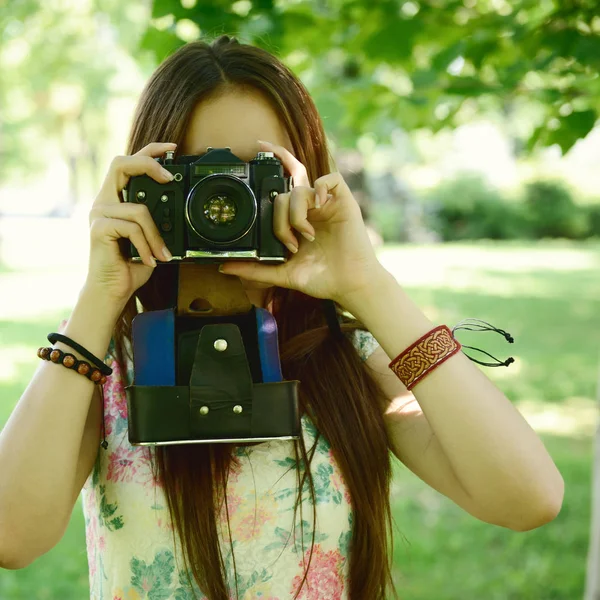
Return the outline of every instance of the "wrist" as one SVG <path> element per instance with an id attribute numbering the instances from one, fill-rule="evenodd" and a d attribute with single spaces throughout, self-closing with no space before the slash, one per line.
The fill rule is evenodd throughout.
<path id="1" fill-rule="evenodd" d="M 110 322 L 113 327 L 130 299 L 124 298 L 117 299 L 108 294 L 105 289 L 88 282 L 86 282 L 80 291 L 77 304 L 96 314 L 98 319 L 105 323 Z"/>
<path id="2" fill-rule="evenodd" d="M 341 295 L 336 301 L 351 313 L 358 317 L 358 313 L 363 312 L 364 307 L 372 303 L 378 299 L 384 298 L 389 295 L 392 290 L 397 290 L 400 286 L 392 275 L 378 262 L 376 268 L 373 268 L 369 277 L 364 283 Z"/>
<path id="3" fill-rule="evenodd" d="M 383 273 L 375 274 L 370 285 L 346 296 L 340 304 L 362 323 L 371 333 L 390 357 L 396 356 L 434 327 L 432 322 L 413 302 L 408 295 L 391 274 L 382 268 Z"/>
<path id="4" fill-rule="evenodd" d="M 117 321 L 124 307 L 124 303 L 119 303 L 110 300 L 98 290 L 90 286 L 85 285 L 80 292 L 79 297 L 65 326 L 61 332 L 82 346 L 94 355 L 102 360 L 105 356 Z M 55 346 L 64 351 L 67 346 L 60 341 Z M 78 358 L 82 358 L 78 352 L 74 353 Z"/>

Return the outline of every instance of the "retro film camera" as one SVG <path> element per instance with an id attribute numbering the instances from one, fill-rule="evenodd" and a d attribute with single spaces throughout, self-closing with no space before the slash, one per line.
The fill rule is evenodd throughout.
<path id="1" fill-rule="evenodd" d="M 275 263 L 284 262 L 287 249 L 273 234 L 273 201 L 277 194 L 288 192 L 291 187 L 291 177 L 285 177 L 281 161 L 271 152 L 260 152 L 248 164 L 236 156 L 227 148 L 209 148 L 204 155 L 183 155 L 174 160 L 174 153 L 169 151 L 157 161 L 175 176 L 173 182 L 162 184 L 145 175 L 132 177 L 124 193 L 124 201 L 146 204 L 174 260 L 193 259 L 222 261 L 228 259 L 242 260 L 249 259 Z M 131 257 L 139 259 L 139 253 L 131 244 Z"/>
<path id="2" fill-rule="evenodd" d="M 177 302 L 171 308 L 144 312 L 135 317 L 132 324 L 134 383 L 126 388 L 128 408 L 128 434 L 131 445 L 159 445 L 230 442 L 252 442 L 297 439 L 301 434 L 298 397 L 298 381 L 283 381 L 281 371 L 275 318 L 266 310 L 252 306 L 239 279 L 219 274 L 216 265 L 230 258 L 280 263 L 286 259 L 287 249 L 273 234 L 273 201 L 277 194 L 289 191 L 291 180 L 285 177 L 282 164 L 272 153 L 261 152 L 249 163 L 243 162 L 227 148 L 209 149 L 203 156 L 181 156 L 175 162 L 171 151 L 157 161 L 176 176 L 171 183 L 161 184 L 145 175 L 131 178 L 124 194 L 125 200 L 146 205 L 176 262 L 156 268 L 177 270 Z M 134 246 L 129 244 L 133 260 L 140 257 Z"/>

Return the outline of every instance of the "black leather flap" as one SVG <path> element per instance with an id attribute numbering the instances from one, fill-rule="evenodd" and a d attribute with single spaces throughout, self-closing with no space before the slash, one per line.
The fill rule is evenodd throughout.
<path id="1" fill-rule="evenodd" d="M 205 437 L 214 436 L 247 437 L 251 436 L 253 384 L 240 331 L 237 325 L 229 323 L 205 325 L 200 332 L 190 379 L 190 428 L 193 435 Z"/>

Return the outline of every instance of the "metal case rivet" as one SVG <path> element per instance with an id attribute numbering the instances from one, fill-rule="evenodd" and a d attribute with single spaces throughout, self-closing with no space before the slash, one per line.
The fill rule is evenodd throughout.
<path id="1" fill-rule="evenodd" d="M 214 343 L 214 347 L 217 351 L 222 352 L 226 350 L 228 346 L 227 341 L 223 339 L 217 339 Z"/>
<path id="2" fill-rule="evenodd" d="M 202 406 L 199 410 L 199 413 L 202 415 L 204 415 L 208 414 L 209 410 L 210 409 L 206 406 Z"/>
<path id="3" fill-rule="evenodd" d="M 242 413 L 243 409 L 241 405 L 235 405 L 233 408 L 233 412 L 236 414 L 238 414 Z"/>
<path id="4" fill-rule="evenodd" d="M 180 173 L 175 173 L 174 176 L 174 180 L 178 182 L 182 180 L 182 174 Z"/>
<path id="5" fill-rule="evenodd" d="M 169 199 L 167 195 L 165 194 L 163 194 L 160 199 L 163 203 L 166 203 L 168 200 Z"/>

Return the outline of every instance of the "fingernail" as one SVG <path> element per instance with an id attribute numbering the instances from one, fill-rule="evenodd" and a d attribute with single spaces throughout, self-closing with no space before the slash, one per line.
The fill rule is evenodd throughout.
<path id="1" fill-rule="evenodd" d="M 291 243 L 286 243 L 286 247 L 294 254 L 298 252 L 298 248 L 290 242 Z"/>
<path id="2" fill-rule="evenodd" d="M 268 145 L 271 145 L 271 143 L 266 141 L 260 140 L 256 140 L 260 143 Z"/>
<path id="3" fill-rule="evenodd" d="M 150 258 L 150 262 L 152 267 L 156 267 L 157 265 L 155 258 L 153 256 L 151 257 Z"/>
<path id="4" fill-rule="evenodd" d="M 223 264 L 220 264 L 218 267 L 218 271 L 222 273 L 224 272 L 223 269 Z"/>
<path id="5" fill-rule="evenodd" d="M 163 168 L 161 169 L 162 173 L 162 174 L 168 181 L 172 181 L 174 178 L 174 174 L 169 171 Z"/>
<path id="6" fill-rule="evenodd" d="M 306 232 L 301 232 L 304 237 L 309 241 L 311 242 L 315 240 L 315 237 L 312 235 Z"/>
<path id="7" fill-rule="evenodd" d="M 172 255 L 166 246 L 164 246 L 162 250 L 163 255 L 167 261 L 168 261 L 172 260 L 173 256 Z"/>

